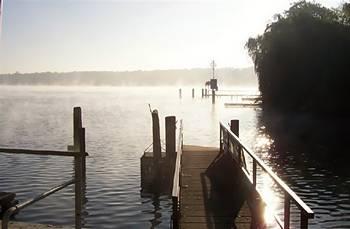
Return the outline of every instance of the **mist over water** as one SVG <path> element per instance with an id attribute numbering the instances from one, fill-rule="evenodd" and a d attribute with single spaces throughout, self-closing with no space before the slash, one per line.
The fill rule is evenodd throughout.
<path id="1" fill-rule="evenodd" d="M 86 194 L 88 201 L 86 205 L 85 224 L 86 228 L 150 228 L 154 226 L 161 228 L 169 228 L 172 209 L 171 201 L 167 196 L 155 197 L 140 197 L 140 158 L 144 150 L 151 142 L 151 117 L 148 104 L 154 109 L 158 109 L 160 116 L 161 136 L 164 140 L 164 116 L 173 115 L 184 120 L 184 144 L 193 144 L 219 147 L 219 121 L 240 120 L 240 138 L 250 147 L 290 185 L 315 212 L 316 217 L 312 222 L 312 228 L 350 228 L 350 178 L 334 172 L 319 164 L 314 167 L 314 161 L 298 148 L 290 149 L 278 147 L 281 143 L 280 139 L 271 133 L 262 120 L 262 113 L 260 109 L 248 108 L 227 108 L 223 103 L 235 98 L 219 98 L 214 106 L 209 99 L 201 99 L 199 87 L 196 91 L 196 98 L 191 99 L 191 88 L 182 88 L 182 99 L 178 99 L 178 87 L 58 87 L 0 86 L 0 147 L 9 147 L 41 149 L 66 150 L 67 145 L 72 144 L 72 110 L 74 106 L 81 106 L 83 111 L 83 124 L 86 128 L 87 150 L 90 155 L 87 159 L 87 187 Z M 73 173 L 72 158 L 0 154 L 0 190 L 16 192 L 19 200 L 23 201 L 57 184 L 70 179 Z M 72 186 L 59 192 L 31 206 L 18 214 L 15 220 L 43 223 L 70 225 L 74 224 L 74 196 Z M 283 209 L 282 194 L 262 175 L 258 180 L 259 186 L 273 205 L 273 210 L 279 212 Z M 240 88 L 240 92 L 251 93 L 252 89 Z M 294 214 L 293 223 L 297 223 L 298 215 Z"/>

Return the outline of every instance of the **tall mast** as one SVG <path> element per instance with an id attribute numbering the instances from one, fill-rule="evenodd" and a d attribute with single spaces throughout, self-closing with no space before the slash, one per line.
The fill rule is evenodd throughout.
<path id="1" fill-rule="evenodd" d="M 214 59 L 211 63 L 212 71 L 213 80 L 215 77 L 215 70 L 216 64 Z"/>

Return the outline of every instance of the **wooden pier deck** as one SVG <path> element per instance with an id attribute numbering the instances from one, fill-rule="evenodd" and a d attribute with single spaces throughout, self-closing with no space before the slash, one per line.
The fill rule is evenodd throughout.
<path id="1" fill-rule="evenodd" d="M 180 202 L 181 215 L 179 227 L 183 229 L 202 228 L 251 228 L 252 216 L 246 200 L 245 191 L 242 191 L 243 186 L 238 184 L 243 182 L 237 182 L 237 179 L 233 179 L 233 175 L 227 174 L 232 172 L 235 173 L 235 169 L 231 163 L 225 165 L 224 160 L 220 160 L 219 153 L 219 149 L 215 148 L 185 145 L 183 148 L 181 173 L 180 184 L 181 189 Z"/>
<path id="2" fill-rule="evenodd" d="M 196 228 L 224 229 L 239 228 L 267 228 L 267 224 L 264 219 L 265 206 L 269 204 L 264 201 L 259 189 L 257 187 L 258 180 L 261 179 L 258 172 L 258 167 L 273 180 L 274 184 L 280 187 L 284 195 L 284 204 L 282 217 L 274 213 L 273 215 L 275 222 L 273 227 L 277 227 L 285 229 L 290 229 L 290 221 L 291 204 L 295 205 L 299 210 L 300 219 L 299 223 L 301 229 L 307 229 L 309 225 L 309 219 L 314 218 L 314 212 L 253 152 L 240 141 L 239 136 L 239 124 L 238 120 L 231 120 L 230 126 L 220 122 L 220 137 L 219 148 L 183 145 L 183 128 L 181 120 L 180 122 L 179 134 L 172 189 L 173 211 L 172 222 L 173 228 L 189 229 Z M 246 157 L 250 157 L 251 165 L 247 166 Z"/>

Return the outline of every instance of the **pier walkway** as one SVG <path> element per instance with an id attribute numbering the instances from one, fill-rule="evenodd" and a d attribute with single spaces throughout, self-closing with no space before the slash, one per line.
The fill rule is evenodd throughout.
<path id="1" fill-rule="evenodd" d="M 219 154 L 219 149 L 206 147 L 194 146 L 189 146 L 185 145 L 183 148 L 182 161 L 183 159 L 181 179 L 181 198 L 180 206 L 181 211 L 180 228 L 186 229 L 199 228 L 250 228 L 251 222 L 251 213 L 244 197 L 239 194 L 233 195 L 220 187 L 220 184 L 216 183 L 215 176 L 221 176 L 224 182 L 225 174 L 214 174 L 220 171 L 213 167 Z M 231 186 L 229 189 L 233 190 L 232 176 L 226 174 L 231 181 L 232 182 L 226 183 L 226 187 Z M 242 188 L 236 185 L 237 192 Z"/>
<path id="2" fill-rule="evenodd" d="M 270 203 L 265 202 L 257 185 L 261 180 L 262 175 L 269 176 L 275 185 L 280 188 L 284 197 L 282 214 L 272 213 L 275 220 L 275 227 L 283 229 L 295 228 L 298 224 L 300 229 L 308 229 L 310 219 L 314 218 L 314 213 L 260 158 L 251 150 L 243 144 L 239 138 L 239 120 L 231 120 L 230 125 L 220 122 L 220 135 L 219 148 L 183 145 L 183 127 L 180 121 L 177 149 L 172 189 L 173 211 L 172 224 L 174 228 L 188 229 L 197 228 L 223 229 L 240 228 L 267 228 L 264 218 L 265 207 Z M 298 214 L 300 220 L 291 222 L 291 210 L 293 204 L 298 210 L 292 214 Z"/>

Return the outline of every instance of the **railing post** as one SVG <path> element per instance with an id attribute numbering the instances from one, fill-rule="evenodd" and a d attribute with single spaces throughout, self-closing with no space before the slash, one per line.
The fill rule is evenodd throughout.
<path id="1" fill-rule="evenodd" d="M 256 187 L 257 181 L 257 164 L 256 160 L 253 159 L 253 186 Z"/>
<path id="2" fill-rule="evenodd" d="M 220 129 L 220 136 L 219 141 L 220 153 L 223 153 L 223 138 L 222 127 L 220 123 L 219 127 L 220 125 L 219 131 Z"/>
<path id="3" fill-rule="evenodd" d="M 166 132 L 166 157 L 169 158 L 174 158 L 176 155 L 176 117 L 174 116 L 167 116 L 165 119 L 165 124 L 166 124 L 165 128 Z"/>
<path id="4" fill-rule="evenodd" d="M 300 226 L 301 229 L 307 229 L 308 227 L 308 217 L 307 213 L 303 210 L 301 210 Z"/>
<path id="5" fill-rule="evenodd" d="M 289 229 L 290 227 L 290 197 L 285 191 L 284 196 L 284 229 Z"/>
<path id="6" fill-rule="evenodd" d="M 75 228 L 77 229 L 81 229 L 82 227 L 81 216 L 82 218 L 82 185 L 83 173 L 82 168 L 83 170 L 82 161 L 83 163 L 81 150 L 83 146 L 84 147 L 81 141 L 82 139 L 82 128 L 81 109 L 80 107 L 76 107 L 75 106 L 73 114 L 74 113 L 73 127 L 74 127 L 73 133 L 74 141 L 74 151 L 76 152 L 76 156 L 74 158 L 74 166 L 75 188 Z"/>

